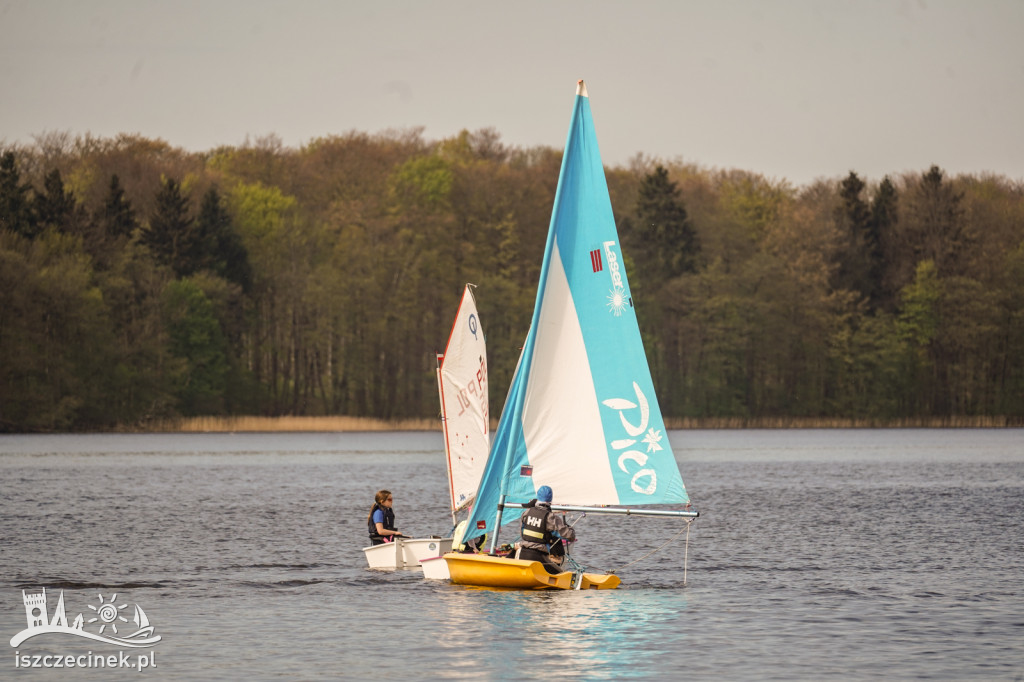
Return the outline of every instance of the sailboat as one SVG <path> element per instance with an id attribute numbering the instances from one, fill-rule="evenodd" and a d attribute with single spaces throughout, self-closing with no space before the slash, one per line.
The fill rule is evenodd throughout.
<path id="1" fill-rule="evenodd" d="M 472 505 L 480 478 L 487 460 L 489 441 L 489 401 L 486 344 L 471 284 L 466 284 L 444 353 L 437 355 L 437 376 L 444 437 L 450 513 L 455 527 L 458 514 Z M 419 539 L 397 538 L 394 542 L 363 549 L 372 568 L 422 568 L 427 579 L 449 579 L 447 564 L 440 557 L 460 538 L 433 536 Z"/>
<path id="2" fill-rule="evenodd" d="M 445 553 L 444 557 L 453 584 L 534 589 L 609 589 L 619 586 L 619 576 L 578 571 L 549 574 L 540 562 L 494 556 L 502 524 L 519 520 L 519 511 L 545 484 L 555 490 L 552 510 L 695 518 L 666 432 L 639 331 L 595 133 L 587 88 L 579 80 L 555 197 L 532 320 L 476 494 L 466 538 L 489 534 L 490 554 Z M 652 510 L 639 507 L 654 504 L 686 505 L 683 510 Z"/>
<path id="3" fill-rule="evenodd" d="M 421 562 L 431 557 L 439 557 L 452 549 L 452 538 L 446 538 L 439 536 L 432 536 L 423 538 L 411 538 L 397 537 L 392 541 L 363 548 L 369 568 L 389 570 L 400 569 L 407 569 L 414 570 L 422 568 Z"/>
<path id="4" fill-rule="evenodd" d="M 448 489 L 453 529 L 457 528 L 458 514 L 472 505 L 487 458 L 489 446 L 489 400 L 486 344 L 471 284 L 466 284 L 444 353 L 437 355 L 437 375 L 448 479 Z M 420 560 L 426 579 L 449 579 L 449 574 L 446 563 L 439 554 Z M 457 533 L 449 541 L 461 539 L 461 533 Z"/>

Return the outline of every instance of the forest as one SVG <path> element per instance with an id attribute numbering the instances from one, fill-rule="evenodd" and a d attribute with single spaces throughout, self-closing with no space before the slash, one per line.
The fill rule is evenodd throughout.
<path id="1" fill-rule="evenodd" d="M 443 351 L 464 283 L 473 283 L 488 346 L 492 414 L 499 414 L 530 318 L 561 159 L 559 149 L 509 147 L 492 128 L 429 141 L 418 129 L 371 134 L 354 131 L 287 148 L 273 135 L 198 153 L 134 134 L 107 138 L 50 132 L 25 145 L 0 145 L 0 432 L 137 430 L 163 420 L 206 415 L 354 415 L 390 420 L 433 418 L 438 412 L 435 353 Z M 850 418 L 882 425 L 920 418 L 990 417 L 1024 424 L 1024 185 L 997 175 L 949 175 L 939 166 L 874 179 L 850 173 L 799 187 L 749 171 L 715 169 L 637 156 L 627 166 L 605 168 L 633 295 L 662 409 L 667 418 Z"/>

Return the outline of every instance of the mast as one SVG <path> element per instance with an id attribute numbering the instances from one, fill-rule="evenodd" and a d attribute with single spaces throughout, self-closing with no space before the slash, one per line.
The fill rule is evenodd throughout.
<path id="1" fill-rule="evenodd" d="M 446 459 L 446 465 L 449 484 L 450 506 L 453 528 L 456 524 L 456 518 L 454 485 L 451 461 L 450 446 L 445 402 L 444 397 L 444 389 L 441 371 L 444 355 L 443 353 L 436 353 L 437 365 L 437 371 L 436 369 L 440 402 L 442 427 L 443 428 Z"/>
<path id="2" fill-rule="evenodd" d="M 437 353 L 437 375 L 444 439 L 452 521 L 456 526 L 458 512 L 474 501 L 474 491 L 478 489 L 483 467 L 487 462 L 490 435 L 489 430 L 488 386 L 486 356 L 486 342 L 471 288 L 476 285 L 469 283 L 464 287 L 457 312 L 443 353 Z"/>
<path id="3" fill-rule="evenodd" d="M 518 369 L 522 374 L 522 379 L 518 384 L 512 416 L 513 420 L 521 420 L 526 392 L 525 385 L 529 378 L 529 373 L 535 346 L 537 333 L 556 235 L 555 222 L 555 213 L 553 212 L 547 236 L 533 314 L 531 320 L 530 330 L 523 349 L 521 365 Z M 563 156 L 553 206 L 558 208 L 563 186 L 563 181 L 571 156 L 568 152 L 572 138 L 576 130 L 575 122 L 579 114 L 578 97 L 588 97 L 584 81 L 579 78 L 576 93 L 577 98 Z M 495 530 L 491 542 L 490 552 L 494 553 L 500 531 L 503 508 L 507 494 L 507 474 L 515 447 L 518 443 L 515 438 L 510 437 L 506 446 Z"/>

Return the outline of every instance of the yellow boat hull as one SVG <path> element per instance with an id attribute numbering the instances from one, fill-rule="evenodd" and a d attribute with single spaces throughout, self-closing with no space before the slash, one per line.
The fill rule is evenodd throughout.
<path id="1" fill-rule="evenodd" d="M 594 589 L 614 589 L 618 587 L 622 580 L 617 576 L 612 574 L 600 574 L 582 573 L 579 589 L 583 590 Z"/>
<path id="2" fill-rule="evenodd" d="M 442 556 L 447 563 L 452 583 L 463 585 L 517 589 L 573 589 L 572 581 L 573 572 L 566 572 L 555 574 L 548 574 L 541 562 L 515 559 L 478 554 L 448 553 Z M 581 576 L 580 589 L 614 589 L 620 584 L 620 580 L 616 575 L 593 574 L 585 573 Z"/>

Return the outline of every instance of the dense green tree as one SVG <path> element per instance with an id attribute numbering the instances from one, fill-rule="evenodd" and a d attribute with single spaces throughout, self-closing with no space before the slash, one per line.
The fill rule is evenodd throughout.
<path id="1" fill-rule="evenodd" d="M 113 388 L 107 408 L 119 424 L 139 425 L 151 420 L 171 417 L 176 414 L 176 379 L 182 362 L 171 356 L 165 324 L 163 291 L 175 277 L 169 267 L 155 263 L 149 250 L 133 239 L 111 261 L 109 270 L 98 273 L 104 299 L 110 306 L 117 361 L 109 373 Z"/>
<path id="2" fill-rule="evenodd" d="M 647 340 L 646 348 L 649 362 L 654 372 L 677 375 L 683 368 L 682 348 L 679 342 L 680 327 L 671 320 L 671 300 L 667 292 L 677 278 L 696 271 L 700 254 L 700 246 L 696 232 L 690 222 L 677 184 L 669 180 L 668 169 L 658 164 L 652 171 L 644 176 L 637 190 L 636 202 L 631 215 L 619 221 L 623 234 L 624 252 L 631 286 L 631 297 L 649 300 L 650 304 L 637 310 L 638 320 Z M 677 407 L 679 392 L 664 386 L 658 396 L 668 410 Z"/>
<path id="3" fill-rule="evenodd" d="M 306 319 L 301 305 L 310 272 L 318 259 L 330 251 L 323 244 L 311 238 L 310 226 L 301 219 L 295 197 L 286 195 L 278 188 L 258 184 L 236 184 L 229 196 L 229 209 L 250 259 L 254 275 L 252 291 L 255 314 L 245 339 L 248 368 L 258 383 L 266 387 L 268 403 L 263 410 L 271 414 L 286 414 L 302 394 L 302 382 L 296 380 L 304 347 L 299 343 Z M 358 363 L 363 356 L 357 354 L 349 360 Z"/>
<path id="4" fill-rule="evenodd" d="M 94 284 L 88 258 L 81 250 L 79 240 L 52 230 L 42 233 L 33 243 L 9 232 L 0 233 L 0 428 L 7 430 L 68 430 L 88 423 L 91 427 L 111 426 L 111 416 L 105 408 L 111 398 L 105 376 L 114 362 L 108 312 L 100 291 Z"/>
<path id="5" fill-rule="evenodd" d="M 933 414 L 939 401 L 936 369 L 933 346 L 939 331 L 941 284 L 935 262 L 925 259 L 917 265 L 914 281 L 903 289 L 895 332 L 901 345 L 904 365 L 901 369 L 902 387 L 900 412 L 913 416 L 924 416 Z"/>
<path id="6" fill-rule="evenodd" d="M 103 270 L 108 270 L 126 246 L 129 239 L 139 226 L 134 210 L 121 185 L 118 177 L 115 173 L 111 178 L 108 193 L 101 206 L 92 215 L 91 229 L 86 240 L 86 249 L 92 256 L 97 268 Z"/>
<path id="7" fill-rule="evenodd" d="M 245 246 L 233 226 L 231 218 L 215 187 L 211 187 L 203 196 L 196 222 L 196 251 L 193 261 L 203 269 L 207 269 L 225 279 L 238 285 L 246 293 L 250 293 L 252 286 L 252 271 Z"/>
<path id="8" fill-rule="evenodd" d="M 965 275 L 971 267 L 976 239 L 969 228 L 962 205 L 963 195 L 952 182 L 945 179 L 944 172 L 936 166 L 932 167 L 910 186 L 901 205 L 903 209 L 899 222 L 900 240 L 897 246 L 899 250 L 895 260 L 900 266 L 900 287 L 912 281 L 917 264 L 928 259 L 934 263 L 940 276 Z"/>
<path id="9" fill-rule="evenodd" d="M 886 420 L 894 418 L 900 414 L 898 406 L 901 352 L 896 336 L 894 318 L 883 310 L 869 315 L 859 315 L 855 312 L 837 320 L 835 331 L 830 338 L 828 352 L 829 366 L 826 414 L 855 418 Z"/>
<path id="10" fill-rule="evenodd" d="M 939 380 L 936 412 L 944 416 L 985 414 L 994 408 L 995 397 L 991 379 L 994 356 L 991 350 L 997 346 L 1000 316 L 996 292 L 988 290 L 978 281 L 968 277 L 956 276 L 943 279 L 941 287 L 941 301 L 939 307 L 939 327 L 932 350 Z"/>
<path id="11" fill-rule="evenodd" d="M 37 223 L 44 227 L 53 227 L 65 232 L 74 232 L 73 223 L 76 216 L 77 205 L 73 193 L 66 189 L 59 169 L 53 169 L 45 176 L 43 192 L 35 195 L 32 204 Z"/>
<path id="12" fill-rule="evenodd" d="M 139 226 L 135 211 L 127 197 L 117 174 L 113 174 L 110 179 L 109 190 L 101 208 L 96 212 L 95 219 L 102 228 L 107 239 L 117 243 L 124 243 L 120 240 L 128 239 Z"/>
<path id="13" fill-rule="evenodd" d="M 843 289 L 858 293 L 863 300 L 870 301 L 876 297 L 876 281 L 874 277 L 872 256 L 878 249 L 877 236 L 872 234 L 869 205 L 862 196 L 866 185 L 852 170 L 840 184 L 839 194 L 842 204 L 836 211 L 836 221 L 839 228 L 839 244 L 836 254 L 836 267 L 833 285 L 834 289 Z"/>
<path id="14" fill-rule="evenodd" d="M 176 374 L 176 394 L 180 411 L 185 415 L 220 414 L 224 412 L 224 398 L 230 369 L 227 343 L 211 303 L 198 285 L 188 278 L 170 283 L 164 294 L 164 311 L 171 355 L 179 360 L 179 370 Z"/>
<path id="15" fill-rule="evenodd" d="M 466 132 L 432 143 L 416 130 L 370 136 L 359 132 L 319 139 L 295 151 L 270 138 L 197 155 L 133 135 L 105 139 L 51 136 L 0 160 L 0 430 L 92 429 L 190 414 L 344 414 L 391 418 L 431 416 L 437 412 L 434 353 L 443 347 L 463 284 L 473 282 L 488 342 L 493 414 L 497 415 L 527 332 L 561 159 L 559 149 L 505 147 L 493 131 Z M 937 168 L 871 183 L 855 173 L 798 188 L 741 170 L 717 171 L 638 157 L 629 167 L 607 169 L 608 184 L 623 240 L 623 254 L 661 406 L 669 417 L 856 417 L 881 420 L 960 415 L 1024 416 L 1024 290 L 1024 186 L 1000 176 L 947 176 Z M 200 197 L 193 216 L 184 186 Z M 46 217 L 38 226 L 32 204 Z"/>
<path id="16" fill-rule="evenodd" d="M 1001 286 L 995 291 L 999 299 L 995 352 L 989 351 L 992 363 L 990 384 L 993 392 L 993 405 L 988 413 L 1000 415 L 1024 415 L 1024 364 L 1021 360 L 1024 356 L 1024 238 L 1017 247 L 1006 254 L 998 271 L 998 275 Z"/>
<path id="17" fill-rule="evenodd" d="M 870 269 L 870 276 L 874 286 L 871 292 L 870 306 L 872 310 L 881 308 L 891 313 L 895 308 L 898 292 L 890 286 L 894 255 L 886 247 L 893 234 L 898 217 L 898 193 L 892 180 L 886 175 L 879 186 L 871 203 L 870 215 L 868 223 L 868 234 Z"/>
<path id="18" fill-rule="evenodd" d="M 180 183 L 171 178 L 166 178 L 156 198 L 156 205 L 147 225 L 142 230 L 142 243 L 149 248 L 158 262 L 169 266 L 180 277 L 189 275 L 196 271 L 200 265 L 197 261 L 197 253 L 201 252 L 201 244 L 195 229 L 195 220 L 189 214 L 189 199 L 182 194 Z"/>
<path id="19" fill-rule="evenodd" d="M 0 230 L 6 229 L 26 237 L 34 237 L 37 232 L 36 222 L 29 198 L 30 184 L 22 183 L 15 154 L 8 150 L 0 158 Z"/>
<path id="20" fill-rule="evenodd" d="M 669 180 L 668 172 L 663 166 L 659 165 L 643 179 L 638 192 L 634 221 L 629 231 L 630 237 L 629 241 L 639 268 L 643 271 L 650 267 L 650 274 L 662 281 L 696 270 L 700 249 L 696 232 L 690 223 L 676 183 Z"/>

